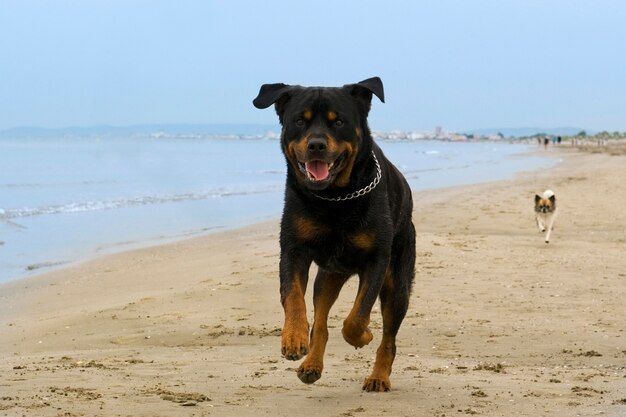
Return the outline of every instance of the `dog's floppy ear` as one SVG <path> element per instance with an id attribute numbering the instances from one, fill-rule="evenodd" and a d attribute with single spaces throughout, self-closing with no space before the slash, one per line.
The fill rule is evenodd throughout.
<path id="1" fill-rule="evenodd" d="M 384 96 L 384 92 L 382 80 L 378 77 L 373 77 L 359 82 L 354 86 L 360 87 L 367 90 L 375 95 L 379 98 L 381 102 L 385 103 Z M 370 98 L 371 101 L 371 95 Z"/>
<path id="2" fill-rule="evenodd" d="M 364 109 L 366 114 L 370 111 L 371 105 L 372 94 L 376 95 L 383 103 L 385 102 L 384 97 L 384 91 L 382 82 L 379 77 L 373 77 L 354 84 L 349 84 L 344 86 L 352 96 L 364 105 Z"/>
<path id="3" fill-rule="evenodd" d="M 274 84 L 263 84 L 257 96 L 253 101 L 254 106 L 260 109 L 264 109 L 274 104 L 281 124 L 283 120 L 284 106 L 291 96 L 293 86 L 287 85 L 283 83 L 276 83 Z"/>
<path id="4" fill-rule="evenodd" d="M 279 98 L 288 92 L 291 88 L 291 86 L 281 83 L 276 83 L 274 84 L 263 84 L 257 96 L 253 101 L 254 106 L 260 109 L 264 109 L 275 103 Z"/>
<path id="5" fill-rule="evenodd" d="M 372 93 L 378 97 L 383 103 L 385 102 L 384 97 L 384 91 L 382 81 L 379 77 L 373 77 L 368 79 L 361 81 L 355 84 L 349 84 L 344 86 L 344 88 L 348 89 L 352 96 L 366 100 L 367 102 L 371 102 Z"/>

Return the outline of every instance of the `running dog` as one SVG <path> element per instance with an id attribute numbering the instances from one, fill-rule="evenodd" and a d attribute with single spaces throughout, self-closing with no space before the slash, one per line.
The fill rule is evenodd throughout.
<path id="1" fill-rule="evenodd" d="M 535 205 L 536 223 L 541 232 L 546 232 L 545 237 L 545 244 L 549 243 L 551 232 L 553 228 L 557 212 L 555 193 L 551 190 L 547 190 L 541 195 L 535 195 Z"/>
<path id="2" fill-rule="evenodd" d="M 353 275 L 359 275 L 359 286 L 354 305 L 343 323 L 342 336 L 354 348 L 360 348 L 372 342 L 373 336 L 368 326 L 373 305 L 380 298 L 383 321 L 383 333 L 372 372 L 362 386 L 363 390 L 376 392 L 389 391 L 391 387 L 389 378 L 396 352 L 396 335 L 407 311 L 415 266 L 415 231 L 412 221 L 412 193 L 404 177 L 385 156 L 372 138 L 367 120 L 373 94 L 384 102 L 383 81 L 376 77 L 340 87 L 305 87 L 280 83 L 263 85 L 253 103 L 260 110 L 274 105 L 282 127 L 281 146 L 287 164 L 287 176 L 280 236 L 280 293 L 284 314 L 284 326 L 282 332 L 282 355 L 289 360 L 305 359 L 297 370 L 298 379 L 307 384 L 317 381 L 322 375 L 324 354 L 329 334 L 327 324 L 329 312 L 346 281 Z M 310 336 L 304 295 L 307 288 L 309 269 L 313 261 L 318 267 L 313 290 L 314 318 Z"/>

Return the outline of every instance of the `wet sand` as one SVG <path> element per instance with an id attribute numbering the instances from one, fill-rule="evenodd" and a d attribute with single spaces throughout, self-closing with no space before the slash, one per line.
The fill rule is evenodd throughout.
<path id="1" fill-rule="evenodd" d="M 330 336 L 322 379 L 312 385 L 301 384 L 295 373 L 298 364 L 280 357 L 280 332 L 283 319 L 278 292 L 278 220 L 236 230 L 110 256 L 0 286 L 0 416 L 288 416 L 463 416 L 625 416 L 626 408 L 626 156 L 553 149 L 553 154 L 564 160 L 556 168 L 518 175 L 514 180 L 416 193 L 414 220 L 417 231 L 417 271 L 409 311 L 398 336 L 398 349 L 389 393 L 362 393 L 360 384 L 369 373 L 382 332 L 378 305 L 372 316 L 373 343 L 357 351 L 342 340 L 341 325 L 355 297 L 357 280 L 351 279 L 329 316 Z M 560 210 L 549 246 L 534 224 L 533 196 L 547 188 L 555 190 Z M 311 282 L 306 298 L 311 320 Z"/>

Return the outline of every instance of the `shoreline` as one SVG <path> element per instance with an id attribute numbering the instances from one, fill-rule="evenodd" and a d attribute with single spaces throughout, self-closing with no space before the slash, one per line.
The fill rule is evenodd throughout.
<path id="1" fill-rule="evenodd" d="M 126 237 L 116 224 L 114 212 L 102 211 L 86 214 L 92 217 L 92 222 L 111 221 L 118 233 L 103 239 L 94 237 L 99 236 L 98 229 L 90 229 L 82 223 L 77 223 L 86 227 L 85 238 L 79 238 L 83 245 L 67 244 L 78 237 L 70 233 L 67 242 L 58 241 L 52 253 L 46 242 L 37 250 L 16 250 L 16 246 L 6 247 L 8 260 L 12 254 L 20 257 L 13 265 L 4 263 L 0 272 L 0 283 L 13 281 L 40 275 L 104 256 L 136 249 L 157 246 L 226 230 L 235 230 L 241 227 L 278 218 L 282 209 L 279 205 L 272 206 L 272 212 L 276 209 L 275 217 L 266 213 L 250 213 L 236 222 L 228 218 L 218 219 L 215 223 L 205 214 L 216 209 L 212 204 L 220 209 L 228 202 L 204 203 L 204 223 L 191 224 L 182 229 L 176 226 L 163 228 L 161 223 L 162 232 L 154 234 L 151 228 L 139 227 L 140 232 Z M 401 162 L 407 169 L 407 179 L 417 182 L 412 184 L 414 189 L 423 190 L 444 189 L 451 183 L 464 186 L 501 180 L 526 170 L 519 161 L 532 166 L 540 165 L 548 167 L 554 164 L 552 155 L 546 152 L 540 152 L 531 145 L 513 144 L 520 149 L 509 150 L 508 143 L 493 144 L 506 149 L 503 156 L 498 152 L 495 157 L 502 157 L 510 166 L 504 168 L 498 164 L 494 165 L 495 175 L 484 168 L 486 161 L 471 160 L 473 165 L 468 165 L 469 169 L 459 172 L 458 177 L 451 173 L 459 166 L 442 164 L 433 171 L 427 169 L 423 172 L 414 169 L 404 155 L 392 155 L 405 159 Z M 175 210 L 167 207 L 152 207 L 145 215 L 151 219 L 156 211 L 177 214 Z M 275 192 L 264 197 L 264 204 L 282 199 L 282 191 L 279 198 Z M 482 158 L 489 158 L 492 150 L 488 148 L 481 149 Z M 196 206 L 190 214 L 183 207 L 178 214 L 198 215 Z M 68 228 L 77 225 L 62 218 L 62 226 Z M 260 204 L 246 200 L 238 203 L 245 205 Z M 122 213 L 116 214 L 127 221 L 129 213 Z M 435 155 L 446 151 L 446 146 L 437 149 Z M 157 218 L 167 221 L 166 216 L 158 214 Z M 387 154 L 395 151 L 393 147 L 386 150 Z M 43 223 L 53 221 L 47 218 Z M 155 222 L 150 220 L 145 224 L 151 224 Z M 34 246 L 39 243 L 31 241 Z M 466 152 L 474 152 L 471 148 Z M 42 238 L 44 242 L 50 238 Z M 476 143 L 482 146 L 486 143 Z"/>
<path id="2" fill-rule="evenodd" d="M 282 314 L 278 293 L 278 220 L 112 255 L 0 285 L 0 352 L 2 356 L 0 413 L 42 415 L 189 415 L 188 404 L 196 415 L 289 415 L 313 408 L 322 415 L 452 415 L 523 416 L 620 415 L 626 411 L 624 388 L 626 349 L 623 317 L 626 215 L 625 157 L 564 151 L 550 152 L 563 160 L 554 167 L 516 174 L 514 179 L 414 192 L 414 220 L 418 234 L 416 278 L 409 311 L 398 336 L 398 351 L 389 394 L 364 394 L 359 384 L 367 374 L 380 336 L 380 308 L 374 307 L 371 326 L 375 341 L 356 352 L 341 339 L 341 323 L 352 304 L 358 281 L 352 278 L 342 293 L 329 319 L 330 337 L 322 379 L 312 386 L 301 384 L 295 375 L 296 363 L 281 359 L 279 351 Z M 555 190 L 561 210 L 550 245 L 545 245 L 534 223 L 532 208 L 534 194 L 547 188 Z M 307 293 L 308 318 L 312 320 L 311 293 Z"/>

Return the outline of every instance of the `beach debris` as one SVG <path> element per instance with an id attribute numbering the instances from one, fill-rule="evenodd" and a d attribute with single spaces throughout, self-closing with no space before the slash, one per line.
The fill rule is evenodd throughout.
<path id="1" fill-rule="evenodd" d="M 144 393 L 147 394 L 158 395 L 162 400 L 169 401 L 180 404 L 182 406 L 195 406 L 199 403 L 211 401 L 209 397 L 203 394 L 194 392 L 190 393 L 180 392 L 176 392 L 164 389 L 159 387 L 155 387 L 155 388 L 144 390 Z"/>
<path id="2" fill-rule="evenodd" d="M 27 265 L 25 268 L 26 271 L 32 271 L 44 268 L 48 268 L 57 266 L 62 265 L 67 262 L 61 261 L 57 262 L 44 262 Z"/>
<path id="3" fill-rule="evenodd" d="M 471 396 L 478 397 L 479 397 L 483 398 L 488 396 L 484 391 L 480 390 L 476 390 L 471 393 Z"/>
<path id="4" fill-rule="evenodd" d="M 504 364 L 502 363 L 494 363 L 496 364 L 488 363 L 481 363 L 479 364 L 472 369 L 475 370 L 482 370 L 491 371 L 495 373 L 506 373 L 504 369 Z"/>
<path id="5" fill-rule="evenodd" d="M 593 357 L 600 357 L 604 356 L 600 353 L 594 350 L 588 350 L 590 351 L 583 352 L 576 355 L 576 356 Z"/>
<path id="6" fill-rule="evenodd" d="M 87 400 L 97 400 L 103 396 L 95 390 L 97 389 L 78 387 L 69 387 L 69 386 L 62 388 L 53 386 L 48 389 L 51 393 L 58 395 L 67 397 L 71 395 L 77 398 Z"/>
<path id="7" fill-rule="evenodd" d="M 608 391 L 593 389 L 595 388 L 587 387 L 575 386 L 571 388 L 571 391 L 577 395 L 583 397 L 590 397 L 594 394 L 604 394 L 608 392 Z"/>

